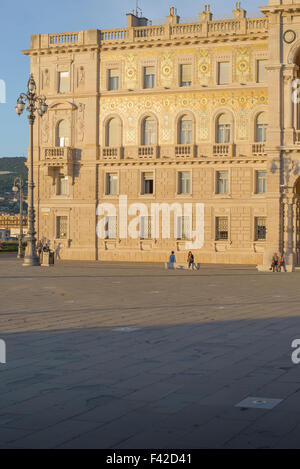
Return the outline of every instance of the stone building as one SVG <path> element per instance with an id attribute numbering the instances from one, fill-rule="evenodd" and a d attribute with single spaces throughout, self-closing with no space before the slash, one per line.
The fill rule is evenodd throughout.
<path id="1" fill-rule="evenodd" d="M 154 204 L 204 204 L 203 240 L 195 250 L 196 261 L 211 263 L 241 263 L 258 264 L 262 270 L 268 268 L 272 251 L 284 251 L 290 270 L 300 263 L 300 213 L 299 208 L 300 182 L 300 129 L 299 106 L 292 97 L 294 82 L 300 75 L 300 0 L 270 0 L 255 18 L 248 18 L 245 10 L 237 2 L 231 19 L 215 20 L 208 5 L 194 21 L 181 19 L 175 8 L 171 8 L 164 24 L 154 25 L 148 19 L 127 14 L 127 28 L 107 30 L 90 30 L 58 34 L 32 35 L 30 49 L 23 52 L 31 59 L 31 70 L 37 82 L 39 93 L 46 96 L 49 107 L 48 113 L 35 124 L 34 172 L 38 238 L 47 237 L 54 246 L 60 244 L 62 257 L 68 259 L 143 261 L 164 261 L 173 249 L 179 261 L 186 260 L 189 239 L 196 223 L 195 211 L 185 214 L 171 213 L 170 237 L 162 237 L 161 226 L 154 235 L 150 207 Z M 125 238 L 118 223 L 121 207 L 118 197 L 126 195 L 128 204 L 127 222 L 138 215 L 138 203 L 150 208 L 148 214 L 139 213 L 138 235 Z M 107 215 L 98 205 L 105 203 L 117 207 L 114 216 Z M 100 236 L 97 227 L 102 223 L 105 228 L 105 236 Z"/>

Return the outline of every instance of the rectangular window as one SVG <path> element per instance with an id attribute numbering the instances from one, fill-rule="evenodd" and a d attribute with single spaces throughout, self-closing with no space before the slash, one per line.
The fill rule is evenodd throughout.
<path id="1" fill-rule="evenodd" d="M 181 194 L 191 194 L 191 173 L 189 172 L 179 172 L 178 189 L 178 193 Z"/>
<path id="2" fill-rule="evenodd" d="M 263 83 L 267 81 L 267 69 L 266 71 L 267 60 L 257 60 L 257 83 Z"/>
<path id="3" fill-rule="evenodd" d="M 151 239 L 152 237 L 152 220 L 150 216 L 141 216 L 140 219 L 140 238 L 143 239 Z"/>
<path id="4" fill-rule="evenodd" d="M 68 72 L 59 72 L 58 81 L 58 92 L 61 93 L 68 93 L 70 90 L 70 73 Z"/>
<path id="5" fill-rule="evenodd" d="M 267 189 L 267 173 L 264 171 L 256 171 L 256 193 L 259 194 L 266 193 Z"/>
<path id="6" fill-rule="evenodd" d="M 155 68 L 153 67 L 144 67 L 144 87 L 145 89 L 149 89 L 154 88 L 155 84 Z"/>
<path id="7" fill-rule="evenodd" d="M 114 195 L 118 194 L 118 174 L 114 173 L 108 173 L 106 179 L 106 194 L 109 195 Z"/>
<path id="8" fill-rule="evenodd" d="M 228 240 L 228 217 L 216 217 L 216 240 L 219 241 L 224 240 Z"/>
<path id="9" fill-rule="evenodd" d="M 68 226 L 68 217 L 66 216 L 58 216 L 56 219 L 56 239 L 65 239 L 67 238 Z"/>
<path id="10" fill-rule="evenodd" d="M 68 177 L 65 176 L 60 174 L 57 179 L 57 195 L 66 196 L 70 195 L 69 194 L 69 182 Z"/>
<path id="11" fill-rule="evenodd" d="M 119 88 L 119 70 L 117 69 L 110 69 L 108 72 L 108 90 L 118 90 Z"/>
<path id="12" fill-rule="evenodd" d="M 147 172 L 142 174 L 142 193 L 145 194 L 153 194 L 154 192 L 154 176 L 152 172 Z"/>
<path id="13" fill-rule="evenodd" d="M 264 217 L 256 217 L 255 220 L 255 241 L 262 241 L 266 240 L 266 218 Z"/>
<path id="14" fill-rule="evenodd" d="M 180 86 L 184 87 L 185 86 L 191 86 L 192 84 L 192 65 L 190 64 L 182 64 L 180 67 Z"/>
<path id="15" fill-rule="evenodd" d="M 106 239 L 116 239 L 117 235 L 117 217 L 115 216 L 107 216 L 109 217 L 105 217 L 105 227 Z"/>
<path id="16" fill-rule="evenodd" d="M 191 218 L 187 216 L 178 216 L 177 219 L 177 226 L 175 227 L 177 231 L 175 234 L 175 236 L 178 240 L 191 239 L 192 235 L 191 230 L 192 232 L 192 227 Z"/>
<path id="17" fill-rule="evenodd" d="M 228 171 L 217 171 L 216 180 L 217 178 L 217 185 L 216 190 L 217 194 L 227 194 L 229 191 L 229 184 Z"/>
<path id="18" fill-rule="evenodd" d="M 218 84 L 220 85 L 229 84 L 230 80 L 230 63 L 228 62 L 218 62 Z"/>

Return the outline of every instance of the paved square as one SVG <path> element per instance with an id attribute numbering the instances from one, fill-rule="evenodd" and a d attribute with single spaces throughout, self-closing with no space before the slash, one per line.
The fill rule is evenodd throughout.
<path id="1" fill-rule="evenodd" d="M 163 265 L 147 264 L 121 264 L 86 262 L 61 262 L 52 268 L 23 268 L 14 256 L 0 255 L 1 275 L 0 338 L 7 342 L 7 364 L 0 367 L 0 448 L 112 448 L 117 449 L 150 448 L 300 448 L 300 407 L 299 402 L 300 380 L 300 365 L 294 365 L 291 360 L 293 339 L 300 338 L 299 274 L 259 273 L 252 266 L 202 266 L 200 272 L 178 271 L 165 271 Z M 273 410 L 235 406 L 251 395 L 283 400 Z"/>

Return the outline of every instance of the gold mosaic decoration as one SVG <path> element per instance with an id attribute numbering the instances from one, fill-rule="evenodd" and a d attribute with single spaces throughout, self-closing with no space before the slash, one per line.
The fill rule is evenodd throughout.
<path id="1" fill-rule="evenodd" d="M 247 82 L 251 81 L 252 77 L 251 62 L 251 48 L 243 46 L 245 47 L 239 47 L 234 50 L 234 58 L 233 77 L 234 81 L 243 82 Z"/>
<path id="2" fill-rule="evenodd" d="M 249 116 L 253 109 L 261 105 L 266 105 L 268 102 L 268 94 L 267 89 L 243 89 L 233 91 L 229 90 L 177 93 L 166 96 L 160 94 L 148 96 L 102 97 L 101 102 L 102 115 L 103 119 L 107 119 L 112 112 L 119 114 L 123 122 L 125 133 L 124 145 L 137 144 L 137 129 L 140 118 L 149 112 L 155 114 L 159 122 L 160 141 L 166 144 L 174 144 L 175 132 L 175 118 L 182 112 L 189 111 L 193 113 L 197 122 L 197 134 L 199 139 L 205 141 L 209 141 L 209 130 L 211 123 L 211 115 L 218 109 L 229 109 L 234 113 L 238 130 L 239 139 L 248 139 Z"/>

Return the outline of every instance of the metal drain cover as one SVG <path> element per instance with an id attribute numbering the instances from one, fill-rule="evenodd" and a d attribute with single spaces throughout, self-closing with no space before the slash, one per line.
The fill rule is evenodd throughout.
<path id="1" fill-rule="evenodd" d="M 252 408 L 256 408 L 267 409 L 269 410 L 274 408 L 282 402 L 282 399 L 260 398 L 262 397 L 248 397 L 236 405 L 235 407 Z"/>

